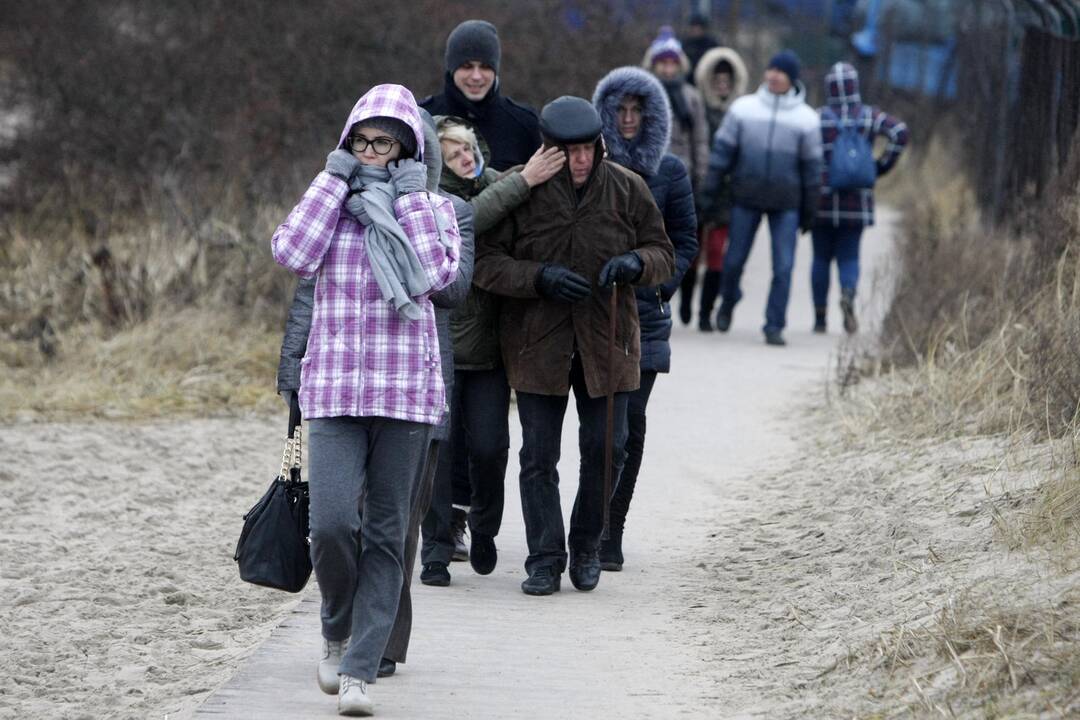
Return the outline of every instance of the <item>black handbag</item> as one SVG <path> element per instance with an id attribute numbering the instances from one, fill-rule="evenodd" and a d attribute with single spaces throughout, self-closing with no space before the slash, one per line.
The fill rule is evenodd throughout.
<path id="1" fill-rule="evenodd" d="M 263 496 L 244 516 L 244 524 L 234 555 L 238 565 L 241 579 L 254 584 L 296 593 L 304 588 L 312 571 L 309 544 L 309 500 L 308 483 L 301 480 L 302 431 L 299 406 L 294 397 L 290 413 L 289 430 L 280 473 Z"/>

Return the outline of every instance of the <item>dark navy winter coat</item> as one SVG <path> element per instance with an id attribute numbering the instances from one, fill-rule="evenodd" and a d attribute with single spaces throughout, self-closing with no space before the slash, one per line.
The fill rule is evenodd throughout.
<path id="1" fill-rule="evenodd" d="M 646 182 L 663 217 L 665 229 L 674 247 L 676 264 L 675 274 L 664 284 L 653 287 L 636 288 L 641 332 L 641 369 L 645 371 L 670 372 L 672 320 L 669 301 L 697 253 L 697 222 L 691 182 L 683 162 L 667 151 L 670 134 L 670 110 L 665 89 L 653 75 L 636 67 L 624 67 L 613 70 L 599 82 L 593 96 L 593 103 L 601 116 L 603 137 L 611 160 L 641 175 Z M 618 106 L 626 95 L 641 97 L 643 109 L 641 128 L 633 140 L 626 141 L 618 131 Z"/>

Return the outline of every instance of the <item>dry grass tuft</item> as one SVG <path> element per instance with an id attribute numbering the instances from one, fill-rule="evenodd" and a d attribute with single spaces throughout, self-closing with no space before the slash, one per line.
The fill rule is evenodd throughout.
<path id="1" fill-rule="evenodd" d="M 190 309 L 149 320 L 105 338 L 83 326 L 61 336 L 57 358 L 47 364 L 11 365 L 0 377 L 0 418 L 43 419 L 54 420 L 89 416 L 132 419 L 167 416 L 204 415 L 273 406 L 281 330 L 237 313 Z"/>

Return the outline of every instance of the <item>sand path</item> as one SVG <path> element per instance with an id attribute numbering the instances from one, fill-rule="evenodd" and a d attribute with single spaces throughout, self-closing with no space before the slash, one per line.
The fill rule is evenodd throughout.
<path id="1" fill-rule="evenodd" d="M 792 462 L 805 428 L 807 399 L 821 393 L 841 325 L 834 292 L 828 336 L 813 336 L 809 286 L 810 242 L 800 238 L 789 313 L 788 348 L 765 347 L 760 330 L 771 271 L 767 235 L 759 235 L 744 277 L 744 297 L 729 335 L 705 335 L 687 328 L 675 328 L 673 374 L 659 378 L 650 405 L 646 456 L 627 525 L 624 573 L 605 573 L 596 592 L 579 594 L 566 582 L 561 593 L 545 599 L 521 594 L 525 546 L 516 481 L 520 428 L 514 417 L 504 525 L 499 539 L 500 563 L 493 575 L 479 578 L 465 563 L 454 563 L 450 588 L 430 588 L 414 583 L 415 624 L 409 662 L 371 688 L 379 718 L 496 718 L 739 717 L 741 708 L 761 709 L 761 698 L 746 684 L 726 682 L 745 661 L 767 649 L 736 643 L 719 653 L 698 611 L 717 600 L 703 597 L 708 580 L 701 553 L 710 536 L 739 526 L 737 507 L 754 501 L 756 478 Z M 209 697 L 194 715 L 198 718 L 334 718 L 335 700 L 320 693 L 313 679 L 319 644 L 317 592 L 314 588 L 231 680 Z M 863 238 L 864 290 L 869 291 L 871 273 L 884 262 L 894 217 L 883 211 L 881 223 Z M 564 431 L 562 468 L 564 510 L 568 515 L 575 485 L 576 423 L 571 409 Z M 747 585 L 731 589 L 743 599 L 766 599 L 783 589 Z M 863 306 L 864 317 L 881 311 Z"/>

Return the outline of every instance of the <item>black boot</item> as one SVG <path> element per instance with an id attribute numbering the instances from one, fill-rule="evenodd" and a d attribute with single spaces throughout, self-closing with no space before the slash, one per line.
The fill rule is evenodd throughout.
<path id="1" fill-rule="evenodd" d="M 841 296 L 840 305 L 843 316 L 843 324 L 845 331 L 849 334 L 855 334 L 858 330 L 858 325 L 854 310 L 855 292 L 853 288 L 842 289 Z"/>
<path id="2" fill-rule="evenodd" d="M 709 332 L 713 331 L 712 318 L 713 309 L 721 287 L 721 271 L 709 270 L 704 274 L 700 298 L 699 329 L 704 332 Z"/>
<path id="3" fill-rule="evenodd" d="M 624 560 L 621 547 L 622 535 L 622 531 L 616 531 L 612 530 L 608 539 L 602 540 L 598 555 L 600 561 L 601 569 L 605 571 L 621 571 Z"/>
<path id="4" fill-rule="evenodd" d="M 815 306 L 815 322 L 813 328 L 813 332 L 820 334 L 824 334 L 827 330 L 826 323 L 827 308 L 825 307 Z"/>
<path id="5" fill-rule="evenodd" d="M 601 564 L 596 552 L 575 552 L 571 554 L 569 569 L 569 576 L 574 587 L 580 591 L 591 591 L 597 586 L 601 573 Z"/>
<path id="6" fill-rule="evenodd" d="M 451 525 L 451 529 L 454 545 L 454 549 L 452 557 L 452 561 L 463 561 L 469 559 L 469 549 L 465 541 L 465 536 L 467 521 L 467 512 L 456 507 L 452 509 Z"/>
<path id="7" fill-rule="evenodd" d="M 550 595 L 560 590 L 560 573 L 552 566 L 546 565 L 535 568 L 521 586 L 522 590 L 525 594 L 541 596 Z"/>

